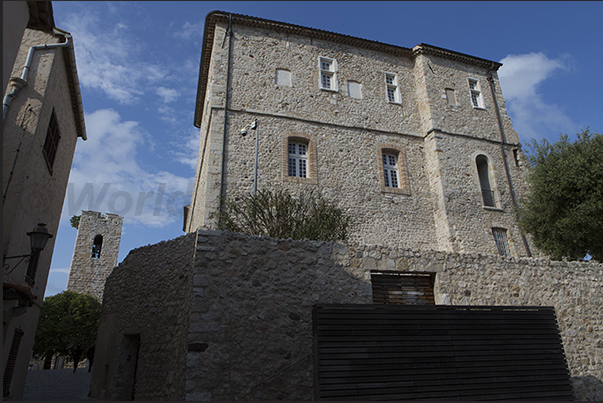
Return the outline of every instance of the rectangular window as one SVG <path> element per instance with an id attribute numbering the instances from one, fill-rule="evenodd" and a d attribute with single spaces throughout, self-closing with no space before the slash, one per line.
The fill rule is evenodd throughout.
<path id="1" fill-rule="evenodd" d="M 374 304 L 403 304 L 420 305 L 435 304 L 433 289 L 433 274 L 429 273 L 410 273 L 390 271 L 381 271 L 371 270 L 371 280 Z"/>
<path id="2" fill-rule="evenodd" d="M 446 88 L 445 91 L 447 103 L 450 105 L 456 105 L 456 98 L 454 89 L 448 88 Z"/>
<path id="3" fill-rule="evenodd" d="M 398 181 L 398 177 L 397 156 L 393 154 L 385 154 L 385 152 L 382 156 L 383 162 L 383 166 L 385 185 L 386 187 L 399 188 Z"/>
<path id="4" fill-rule="evenodd" d="M 504 257 L 509 257 L 510 255 L 508 243 L 507 238 L 507 230 L 502 228 L 492 228 L 494 238 L 499 254 Z"/>
<path id="5" fill-rule="evenodd" d="M 362 99 L 362 86 L 360 83 L 353 81 L 349 81 L 347 82 L 348 90 L 348 95 L 353 98 L 360 99 Z"/>
<path id="6" fill-rule="evenodd" d="M 307 144 L 300 143 L 294 142 L 289 142 L 289 149 L 288 172 L 288 176 L 307 178 L 308 176 L 308 167 L 307 163 L 308 157 L 307 148 Z"/>
<path id="7" fill-rule="evenodd" d="M 275 78 L 276 85 L 282 86 L 286 86 L 291 87 L 292 85 L 291 76 L 291 72 L 287 70 L 283 69 L 276 69 L 276 73 Z"/>
<path id="8" fill-rule="evenodd" d="M 337 65 L 336 60 L 322 57 L 319 57 L 319 88 L 327 90 L 338 91 L 336 77 Z"/>
<path id="9" fill-rule="evenodd" d="M 49 170 L 52 175 L 53 167 L 57 151 L 60 138 L 61 138 L 58 123 L 54 112 L 53 110 L 47 131 L 45 142 L 43 148 L 43 153 Z"/>
<path id="10" fill-rule="evenodd" d="M 393 103 L 400 103 L 400 94 L 397 81 L 397 75 L 389 73 L 385 73 L 386 98 L 388 102 Z"/>
<path id="11" fill-rule="evenodd" d="M 469 85 L 471 97 L 471 101 L 474 108 L 484 108 L 482 95 L 481 92 L 480 86 L 478 81 L 473 79 L 469 79 Z"/>

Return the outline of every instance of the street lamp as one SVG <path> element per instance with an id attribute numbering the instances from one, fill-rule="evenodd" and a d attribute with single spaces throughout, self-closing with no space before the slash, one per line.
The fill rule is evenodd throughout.
<path id="1" fill-rule="evenodd" d="M 254 188 L 253 195 L 255 196 L 257 192 L 257 183 L 258 163 L 258 159 L 259 137 L 259 123 L 257 118 L 252 123 L 247 125 L 242 129 L 240 133 L 242 136 L 246 136 L 249 130 L 255 130 L 256 137 L 255 148 L 255 156 L 254 177 Z"/>
<path id="2" fill-rule="evenodd" d="M 28 262 L 28 267 L 25 278 L 28 283 L 33 286 L 35 279 L 40 252 L 44 249 L 49 239 L 53 237 L 53 235 L 49 233 L 45 223 L 40 223 L 31 231 L 25 234 L 30 237 L 30 243 L 31 253 L 25 255 L 7 256 L 3 256 L 3 269 L 5 274 L 9 274 L 16 269 L 17 266 L 25 260 Z M 17 258 L 22 258 L 10 271 L 10 265 L 4 261 Z"/>

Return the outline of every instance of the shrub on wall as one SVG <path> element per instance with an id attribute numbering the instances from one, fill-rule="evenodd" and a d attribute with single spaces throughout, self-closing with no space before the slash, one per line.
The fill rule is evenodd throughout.
<path id="1" fill-rule="evenodd" d="M 288 191 L 279 189 L 274 191 L 266 190 L 258 190 L 256 195 L 246 195 L 234 200 L 224 200 L 224 207 L 218 228 L 223 230 L 261 236 L 266 236 L 284 239 L 289 238 L 328 241 L 343 240 L 347 238 L 350 218 L 329 201 L 325 200 L 321 194 L 313 191 L 302 192 L 299 197 L 295 197 Z"/>

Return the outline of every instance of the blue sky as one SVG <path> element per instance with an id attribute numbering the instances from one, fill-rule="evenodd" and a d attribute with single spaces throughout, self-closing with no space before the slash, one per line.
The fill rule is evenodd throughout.
<path id="1" fill-rule="evenodd" d="M 410 48 L 425 43 L 503 63 L 499 76 L 508 111 L 514 126 L 524 144 L 532 138 L 555 141 L 561 132 L 571 135 L 588 126 L 599 133 L 603 130 L 603 81 L 600 72 L 603 61 L 603 2 L 375 2 L 317 2 L 247 2 L 173 1 L 101 2 L 53 1 L 55 25 L 73 34 L 89 141 L 78 140 L 45 296 L 55 295 L 65 289 L 77 231 L 69 226 L 69 218 L 85 209 L 122 214 L 125 218 L 119 260 L 123 260 L 130 250 L 182 235 L 182 206 L 189 203 L 198 150 L 198 131 L 192 123 L 205 17 L 210 11 L 221 10 L 316 28 Z M 92 183 L 92 197 L 89 205 L 90 187 Z"/>

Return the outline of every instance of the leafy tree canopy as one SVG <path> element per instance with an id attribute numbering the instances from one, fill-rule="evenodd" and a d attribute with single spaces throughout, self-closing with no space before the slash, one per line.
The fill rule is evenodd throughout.
<path id="1" fill-rule="evenodd" d="M 295 197 L 287 190 L 277 190 L 273 192 L 269 190 L 258 190 L 256 195 L 249 195 L 243 196 L 234 201 L 225 200 L 224 207 L 220 222 L 219 228 L 226 231 L 239 232 L 251 235 L 266 236 L 284 239 L 288 238 L 330 241 L 347 239 L 350 218 L 334 205 L 326 200 L 318 193 L 312 191 L 308 192 L 302 192 L 299 197 Z"/>
<path id="2" fill-rule="evenodd" d="M 523 199 L 519 209 L 520 227 L 526 232 L 532 235 L 535 245 L 553 259 L 579 260 L 589 254 L 597 261 L 602 261 L 603 257 L 603 135 L 591 132 L 587 129 L 577 133 L 577 141 L 571 142 L 567 135 L 561 135 L 558 141 L 552 144 L 545 140 L 538 142 L 533 139 L 529 147 L 534 151 L 527 157 L 531 167 L 528 175 L 529 195 Z"/>
<path id="3" fill-rule="evenodd" d="M 70 218 L 70 223 L 72 227 L 78 229 L 81 216 L 82 215 L 75 215 Z"/>
<path id="4" fill-rule="evenodd" d="M 65 291 L 56 295 L 45 298 L 40 315 L 33 348 L 33 352 L 35 356 L 44 358 L 51 357 L 55 354 L 72 355 L 76 346 L 85 351 L 95 343 L 101 312 L 101 303 L 91 296 L 70 291 Z"/>

